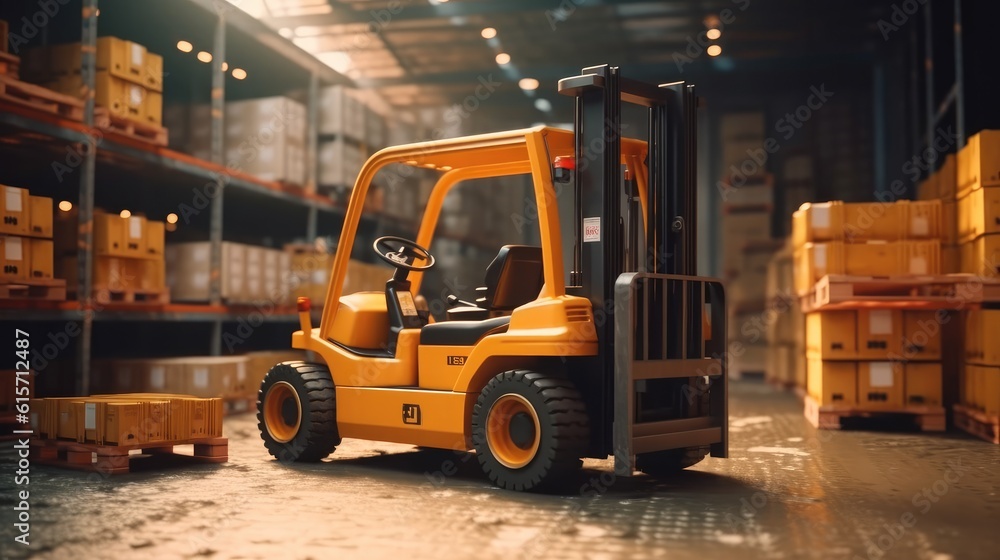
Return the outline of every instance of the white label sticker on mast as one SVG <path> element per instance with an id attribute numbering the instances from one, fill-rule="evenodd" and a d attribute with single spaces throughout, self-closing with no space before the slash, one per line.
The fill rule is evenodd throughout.
<path id="1" fill-rule="evenodd" d="M 601 217 L 590 217 L 588 218 L 584 218 L 583 223 L 583 242 L 600 242 L 601 238 Z"/>

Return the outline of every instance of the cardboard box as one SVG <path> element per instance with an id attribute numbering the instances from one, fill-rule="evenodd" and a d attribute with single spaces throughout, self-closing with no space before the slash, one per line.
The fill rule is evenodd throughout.
<path id="1" fill-rule="evenodd" d="M 858 351 L 857 356 L 862 359 L 885 360 L 893 359 L 894 356 L 899 356 L 902 350 L 902 340 L 904 335 L 902 311 L 897 309 L 863 309 L 857 311 L 857 329 Z"/>
<path id="2" fill-rule="evenodd" d="M 29 193 L 27 189 L 8 186 L 2 186 L 4 196 L 0 200 L 0 214 L 2 214 L 2 221 L 0 221 L 0 233 L 19 235 L 28 235 L 30 231 L 30 222 L 31 218 Z"/>
<path id="3" fill-rule="evenodd" d="M 738 274 L 742 266 L 743 248 L 748 243 L 767 240 L 771 240 L 771 213 L 756 211 L 741 211 L 737 209 L 731 209 L 723 215 L 722 221 L 723 233 L 722 239 L 723 253 L 723 274 L 728 275 Z"/>
<path id="4" fill-rule="evenodd" d="M 145 46 L 133 42 L 107 36 L 97 38 L 96 69 L 107 73 L 117 78 L 134 83 L 158 92 L 163 92 L 163 64 L 162 57 L 148 52 Z M 54 45 L 48 47 L 47 67 L 51 75 L 79 74 L 82 66 L 81 43 L 75 43 Z"/>
<path id="5" fill-rule="evenodd" d="M 820 279 L 829 274 L 866 276 L 929 275 L 941 274 L 941 246 L 938 240 L 917 241 L 846 243 L 836 241 L 817 243 L 807 243 L 796 251 L 796 289 L 799 294 L 809 293 Z"/>
<path id="6" fill-rule="evenodd" d="M 961 245 L 961 272 L 979 275 L 989 278 L 997 277 L 1000 264 L 1000 235 L 983 235 Z"/>
<path id="7" fill-rule="evenodd" d="M 851 361 L 824 361 L 819 358 L 812 358 L 807 359 L 807 393 L 821 405 L 840 405 L 851 406 L 857 404 L 858 363 Z"/>
<path id="8" fill-rule="evenodd" d="M 126 257 L 146 257 L 146 218 L 135 215 L 123 219 L 119 214 L 112 214 L 95 209 L 93 217 L 93 247 L 95 255 Z M 56 253 L 60 255 L 77 255 L 78 233 L 78 213 L 75 208 L 68 212 L 60 212 L 56 219 L 53 227 Z"/>
<path id="9" fill-rule="evenodd" d="M 2 264 L 2 271 L 0 271 L 0 278 L 4 281 L 11 281 L 24 280 L 29 277 L 30 263 L 30 240 L 18 237 L 10 236 L 0 236 L 0 264 Z"/>
<path id="10" fill-rule="evenodd" d="M 823 311 L 806 314 L 806 349 L 810 357 L 825 360 L 848 359 L 856 359 L 858 355 L 857 320 L 858 314 L 854 311 L 836 311 Z"/>
<path id="11" fill-rule="evenodd" d="M 50 239 L 53 237 L 53 201 L 50 197 L 33 196 L 29 196 L 30 229 L 29 236 Z"/>
<path id="12" fill-rule="evenodd" d="M 98 71 L 95 78 L 94 99 L 97 106 L 107 108 L 110 114 L 142 124 L 161 126 L 163 108 L 162 93 L 150 90 L 143 86 L 110 74 L 106 71 Z M 78 73 L 58 77 L 41 84 L 48 88 L 67 95 L 80 96 L 83 86 L 82 76 Z"/>
<path id="13" fill-rule="evenodd" d="M 1000 414 L 1000 368 L 994 367 L 985 367 L 979 369 L 979 382 L 977 386 L 980 391 L 980 395 L 976 398 L 980 404 L 980 408 L 990 415 L 995 415 Z"/>
<path id="14" fill-rule="evenodd" d="M 729 206 L 762 206 L 771 207 L 774 203 L 774 183 L 772 174 L 764 174 L 750 177 L 728 177 L 720 181 L 719 186 L 723 204 Z"/>
<path id="15" fill-rule="evenodd" d="M 868 241 L 895 241 L 909 239 L 936 239 L 942 236 L 942 203 L 938 200 L 924 201 L 909 201 L 858 203 L 846 203 L 837 201 L 805 204 L 793 214 L 793 242 L 796 248 L 809 242 L 830 241 L 846 241 L 852 243 Z"/>
<path id="16" fill-rule="evenodd" d="M 958 194 L 958 166 L 956 154 L 952 153 L 946 156 L 942 165 L 935 174 L 938 185 L 938 198 L 947 201 L 952 201 L 956 199 Z"/>
<path id="17" fill-rule="evenodd" d="M 1000 366 L 1000 349 L 996 343 L 996 333 L 1000 331 L 1000 310 L 994 309 L 968 309 L 966 319 L 965 348 L 965 358 L 968 363 L 989 366 Z"/>
<path id="18" fill-rule="evenodd" d="M 957 207 L 957 236 L 959 240 L 966 241 L 984 234 L 993 234 L 1000 233 L 1000 188 L 989 187 L 973 190 L 958 200 Z"/>
<path id="19" fill-rule="evenodd" d="M 958 152 L 957 171 L 957 180 L 958 196 L 964 196 L 967 192 L 986 187 L 1000 185 L 1000 131 L 994 130 L 984 130 L 968 138 L 967 145 Z"/>
<path id="20" fill-rule="evenodd" d="M 942 330 L 946 328 L 939 318 L 937 311 L 909 310 L 903 310 L 903 332 L 902 353 L 903 357 L 909 360 L 925 360 L 940 361 L 942 352 Z"/>
<path id="21" fill-rule="evenodd" d="M 165 223 L 160 221 L 147 220 L 145 224 L 145 255 L 162 259 L 164 254 L 165 246 Z"/>
<path id="22" fill-rule="evenodd" d="M 858 363 L 858 406 L 865 409 L 888 409 L 899 408 L 903 406 L 905 392 L 904 387 L 903 366 L 901 362 L 877 361 Z"/>
<path id="23" fill-rule="evenodd" d="M 331 86 L 322 89 L 320 96 L 320 111 L 318 129 L 321 134 L 344 136 L 348 137 L 356 141 L 363 142 L 366 131 L 364 114 L 365 110 L 358 91 L 344 86 Z"/>
<path id="24" fill-rule="evenodd" d="M 264 284 L 264 262 L 265 258 L 264 254 L 266 249 L 262 247 L 246 245 L 245 248 L 245 290 L 242 298 L 248 301 L 263 299 L 266 295 Z"/>
<path id="25" fill-rule="evenodd" d="M 54 245 L 52 240 L 48 239 L 23 239 L 21 243 L 29 246 L 30 266 L 28 277 L 33 280 L 49 280 L 54 278 Z"/>
<path id="26" fill-rule="evenodd" d="M 942 367 L 940 362 L 909 362 L 904 365 L 905 387 L 905 406 L 942 406 Z"/>
<path id="27" fill-rule="evenodd" d="M 175 301 L 208 302 L 210 298 L 210 265 L 211 247 L 209 242 L 191 242 L 167 245 L 165 250 L 167 283 L 171 291 L 171 299 Z M 221 295 L 225 301 L 240 301 L 245 298 L 246 274 L 246 245 L 229 242 L 222 242 Z"/>

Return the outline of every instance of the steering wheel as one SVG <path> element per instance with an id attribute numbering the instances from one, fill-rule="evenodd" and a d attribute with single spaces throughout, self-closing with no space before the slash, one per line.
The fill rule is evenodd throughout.
<path id="1" fill-rule="evenodd" d="M 384 236 L 375 240 L 373 247 L 377 255 L 383 260 L 392 266 L 401 269 L 411 271 L 423 271 L 431 268 L 435 265 L 435 260 L 428 250 L 414 242 L 401 237 L 391 236 Z M 417 260 L 427 261 L 427 264 L 418 266 L 412 263 Z M 398 249 L 392 246 L 397 245 Z"/>

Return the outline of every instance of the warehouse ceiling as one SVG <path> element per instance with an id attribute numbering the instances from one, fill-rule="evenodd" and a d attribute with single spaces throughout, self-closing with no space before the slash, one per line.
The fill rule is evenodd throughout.
<path id="1" fill-rule="evenodd" d="M 803 2 L 799 0 L 705 0 L 701 1 L 585 0 L 229 0 L 362 87 L 376 88 L 391 104 L 403 106 L 449 104 L 475 94 L 478 85 L 492 81 L 503 83 L 495 95 L 520 104 L 533 97 L 538 110 L 545 111 L 554 92 L 557 79 L 578 72 L 581 67 L 607 62 L 626 66 L 633 77 L 663 82 L 684 79 L 710 80 L 731 75 L 762 75 L 767 72 L 796 72 L 853 59 L 867 59 L 883 41 L 877 22 L 889 16 L 889 1 L 843 0 L 836 2 Z M 714 41 L 705 36 L 710 27 L 721 31 Z M 710 55 L 707 46 L 717 45 L 722 54 Z"/>

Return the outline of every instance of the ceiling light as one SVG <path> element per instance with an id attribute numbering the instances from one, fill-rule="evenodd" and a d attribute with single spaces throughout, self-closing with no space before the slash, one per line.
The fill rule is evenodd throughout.
<path id="1" fill-rule="evenodd" d="M 129 218 L 131 217 L 131 213 L 129 210 L 125 209 L 120 212 L 120 217 L 123 218 Z"/>
<path id="2" fill-rule="evenodd" d="M 238 80 L 242 80 L 247 77 L 247 73 L 244 69 L 238 68 L 234 68 L 232 72 L 232 77 Z"/>
<path id="3" fill-rule="evenodd" d="M 183 52 L 190 52 L 193 50 L 193 46 L 190 42 L 183 40 L 177 42 L 177 49 Z"/>
<path id="4" fill-rule="evenodd" d="M 524 90 L 529 91 L 537 89 L 539 86 L 539 80 L 532 78 L 524 78 L 519 81 L 519 87 Z"/>
<path id="5" fill-rule="evenodd" d="M 228 62 L 223 62 L 222 65 L 221 69 L 224 73 L 225 72 L 227 71 L 229 67 Z"/>
<path id="6" fill-rule="evenodd" d="M 721 36 L 721 30 L 717 29 L 709 29 L 707 32 L 707 38 L 710 40 L 716 40 L 720 38 Z"/>
<path id="7" fill-rule="evenodd" d="M 171 213 L 166 216 L 166 222 L 172 224 L 173 224 L 177 223 L 178 219 L 178 215 L 175 213 Z"/>
<path id="8" fill-rule="evenodd" d="M 710 45 L 706 51 L 708 55 L 714 57 L 719 56 L 722 52 L 721 46 L 717 45 Z"/>
<path id="9" fill-rule="evenodd" d="M 506 53 L 498 53 L 495 58 L 497 64 L 501 65 L 505 65 L 509 63 L 511 59 L 510 55 Z"/>
<path id="10" fill-rule="evenodd" d="M 212 54 L 205 51 L 200 51 L 197 55 L 197 59 L 202 62 L 206 63 L 210 63 L 213 59 Z"/>
<path id="11" fill-rule="evenodd" d="M 70 211 L 73 207 L 73 205 L 70 201 L 64 200 L 60 202 L 58 206 L 59 210 L 66 212 Z"/>
<path id="12" fill-rule="evenodd" d="M 546 99 L 542 98 L 535 99 L 534 105 L 536 109 L 542 112 L 548 112 L 552 110 L 552 105 L 550 101 Z"/>
<path id="13" fill-rule="evenodd" d="M 481 36 L 485 39 L 490 39 L 494 38 L 497 34 L 497 29 L 490 27 L 486 27 L 481 32 Z"/>

